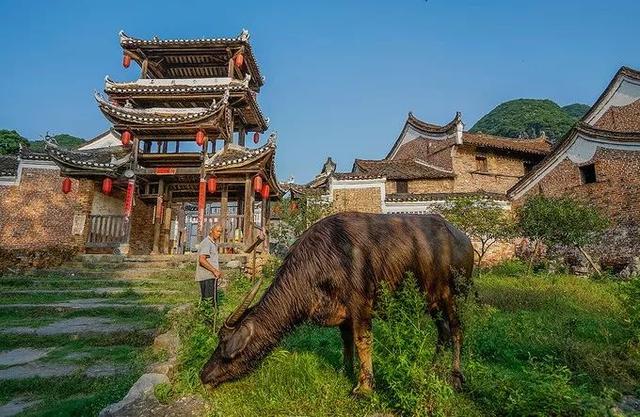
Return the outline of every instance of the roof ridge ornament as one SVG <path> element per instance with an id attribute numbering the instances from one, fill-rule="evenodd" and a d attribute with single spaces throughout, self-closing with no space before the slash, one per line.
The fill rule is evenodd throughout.
<path id="1" fill-rule="evenodd" d="M 243 28 L 239 36 L 238 37 L 239 40 L 246 42 L 249 40 L 250 36 L 250 35 L 248 30 Z"/>

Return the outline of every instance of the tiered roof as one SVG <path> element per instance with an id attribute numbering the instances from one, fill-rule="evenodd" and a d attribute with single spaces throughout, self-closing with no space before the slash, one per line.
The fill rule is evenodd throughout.
<path id="1" fill-rule="evenodd" d="M 454 177 L 453 171 L 442 168 L 417 159 L 413 160 L 404 159 L 402 160 L 367 160 L 355 159 L 354 166 L 352 172 L 378 176 L 383 176 L 391 180 L 431 179 L 441 179 Z"/>
<path id="2" fill-rule="evenodd" d="M 251 87 L 257 90 L 263 85 L 263 79 L 249 43 L 249 31 L 243 30 L 237 37 L 231 38 L 224 37 L 218 38 L 184 39 L 161 39 L 155 36 L 151 39 L 139 39 L 127 35 L 121 30 L 120 35 L 120 45 L 140 66 L 146 58 L 149 63 L 149 73 L 154 78 L 197 78 L 226 77 L 228 73 L 228 62 L 235 53 L 242 51 L 246 68 L 251 77 Z"/>

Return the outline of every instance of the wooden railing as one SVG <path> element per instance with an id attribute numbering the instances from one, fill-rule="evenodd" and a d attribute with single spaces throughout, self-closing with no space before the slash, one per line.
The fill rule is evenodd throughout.
<path id="1" fill-rule="evenodd" d="M 203 236 L 207 236 L 214 223 L 222 222 L 223 226 L 223 233 L 220 239 L 220 247 L 222 248 L 237 245 L 244 246 L 245 240 L 243 235 L 244 215 L 228 215 L 224 218 L 217 214 L 213 214 L 211 215 L 205 215 L 204 224 L 204 232 Z"/>
<path id="2" fill-rule="evenodd" d="M 128 242 L 129 234 L 130 222 L 125 221 L 125 216 L 119 215 L 89 215 L 89 231 L 86 246 L 94 248 L 115 248 Z"/>

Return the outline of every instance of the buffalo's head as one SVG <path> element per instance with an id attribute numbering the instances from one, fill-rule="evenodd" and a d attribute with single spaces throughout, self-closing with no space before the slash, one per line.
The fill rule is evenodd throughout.
<path id="1" fill-rule="evenodd" d="M 200 378 L 203 384 L 209 384 L 213 387 L 242 376 L 253 369 L 256 363 L 262 356 L 260 346 L 249 346 L 256 333 L 256 324 L 246 312 L 259 289 L 262 280 L 258 280 L 246 296 L 243 301 L 225 321 L 219 332 L 219 343 L 213 354 L 200 372 Z"/>

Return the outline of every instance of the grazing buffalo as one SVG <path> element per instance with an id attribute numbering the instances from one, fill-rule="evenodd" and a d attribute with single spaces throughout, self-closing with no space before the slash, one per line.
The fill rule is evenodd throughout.
<path id="1" fill-rule="evenodd" d="M 472 273 L 474 254 L 470 240 L 466 235 L 438 215 L 391 215 L 356 213 L 339 213 L 319 221 L 307 230 L 293 245 L 278 271 L 272 284 L 258 303 L 249 307 L 258 290 L 259 283 L 255 285 L 237 309 L 227 319 L 219 334 L 219 344 L 200 374 L 201 382 L 215 386 L 247 374 L 296 326 L 307 321 L 326 326 L 339 326 L 344 346 L 345 369 L 353 370 L 354 342 L 359 359 L 359 374 L 354 393 L 366 394 L 373 389 L 371 317 L 382 282 L 386 282 L 393 290 L 409 271 L 414 275 L 427 300 L 428 309 L 436 324 L 438 332 L 437 352 L 449 341 L 453 347 L 452 384 L 459 389 L 464 381 L 460 368 L 462 332 L 455 300 L 459 288 L 457 280 L 469 280 Z"/>

